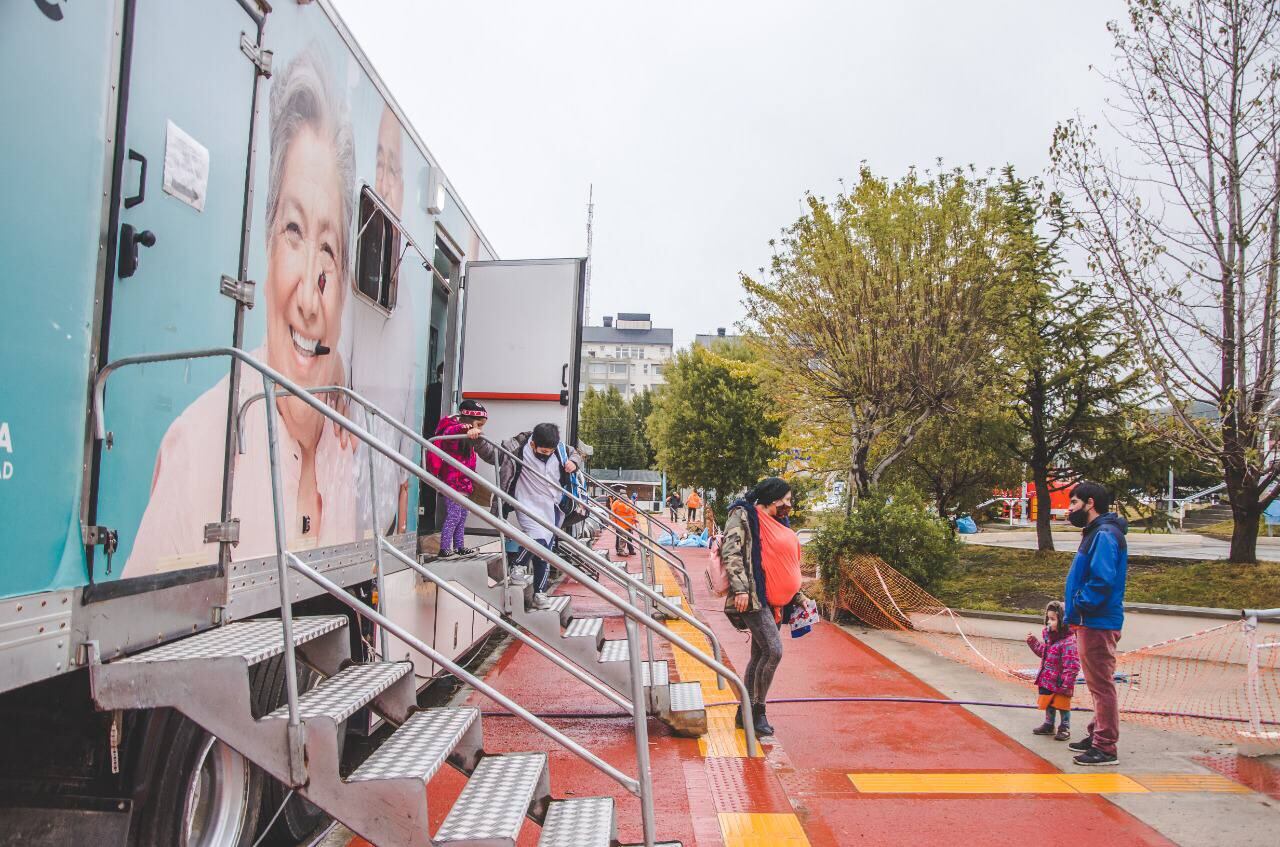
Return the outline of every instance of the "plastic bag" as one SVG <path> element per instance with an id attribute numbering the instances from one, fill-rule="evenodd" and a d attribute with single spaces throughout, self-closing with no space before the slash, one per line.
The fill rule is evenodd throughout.
<path id="1" fill-rule="evenodd" d="M 791 638 L 798 638 L 808 634 L 812 628 L 820 619 L 817 602 L 812 599 L 806 597 L 799 605 L 798 610 L 793 613 L 790 621 L 791 633 Z"/>

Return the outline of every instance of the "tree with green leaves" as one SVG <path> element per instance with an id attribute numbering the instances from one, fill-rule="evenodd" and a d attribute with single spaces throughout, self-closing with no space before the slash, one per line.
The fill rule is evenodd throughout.
<path id="1" fill-rule="evenodd" d="M 648 419 L 653 411 L 653 392 L 647 388 L 631 399 L 629 405 L 635 420 L 637 433 L 643 455 L 642 463 L 636 467 L 646 469 L 652 469 L 656 467 L 656 453 L 648 433 Z"/>
<path id="2" fill-rule="evenodd" d="M 995 207 L 988 182 L 958 169 L 931 175 L 913 171 L 892 183 L 863 168 L 856 185 L 830 202 L 809 195 L 806 214 L 784 232 L 768 274 L 756 279 L 743 275 L 748 316 L 755 325 L 764 357 L 781 376 L 776 382 L 788 411 L 822 426 L 824 439 L 843 444 L 843 470 L 852 496 L 865 494 L 909 448 L 926 424 L 970 388 L 977 375 L 975 364 L 997 346 L 1005 278 L 998 261 Z"/>
<path id="3" fill-rule="evenodd" d="M 1022 464 L 1009 454 L 1008 445 L 1016 439 L 1017 423 L 1009 409 L 1008 398 L 993 389 L 985 388 L 956 403 L 956 412 L 929 421 L 903 458 L 886 477 L 886 482 L 907 484 L 929 495 L 940 516 L 971 512 L 981 503 L 990 499 L 993 489 L 1018 485 L 1022 478 Z"/>
<path id="4" fill-rule="evenodd" d="M 648 430 L 656 449 L 658 464 L 677 486 L 694 486 L 715 492 L 708 504 L 722 519 L 726 498 L 765 477 L 777 451 L 776 440 L 781 430 L 780 419 L 761 387 L 752 363 L 726 358 L 699 347 L 680 352 L 666 370 L 667 385 L 654 398 L 654 410 L 648 419 Z"/>
<path id="5" fill-rule="evenodd" d="M 591 388 L 583 398 L 580 413 L 580 432 L 582 441 L 593 448 L 591 463 L 594 468 L 613 468 L 640 469 L 648 467 L 646 452 L 637 429 L 637 423 L 631 406 L 613 386 L 602 393 Z"/>
<path id="6" fill-rule="evenodd" d="M 1028 467 L 1039 504 L 1050 503 L 1051 480 L 1077 479 L 1097 455 L 1096 440 L 1102 436 L 1113 437 L 1125 431 L 1126 416 L 1134 405 L 1139 381 L 1128 347 L 1115 341 L 1107 310 L 1089 299 L 1089 286 L 1063 277 L 1060 245 L 1066 225 L 1053 206 L 1037 199 L 1038 185 L 1016 177 L 1011 167 L 1005 169 L 1002 184 L 1002 253 L 1013 282 L 1006 301 L 1007 328 L 999 361 L 1010 410 L 1017 423 L 1016 434 L 1008 443 L 1009 453 Z M 1036 524 L 1039 550 L 1054 550 L 1049 508 L 1038 508 Z M 1038 229 L 1046 222 L 1052 231 L 1048 237 Z"/>

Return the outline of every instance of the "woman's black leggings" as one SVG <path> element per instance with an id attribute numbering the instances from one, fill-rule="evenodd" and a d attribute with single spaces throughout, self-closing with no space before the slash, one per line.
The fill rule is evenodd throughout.
<path id="1" fill-rule="evenodd" d="M 746 614 L 744 618 L 751 635 L 750 659 L 746 669 L 745 682 L 754 706 L 764 704 L 775 673 L 781 660 L 783 647 L 778 625 L 775 621 L 772 609 L 767 606 L 759 611 Z"/>

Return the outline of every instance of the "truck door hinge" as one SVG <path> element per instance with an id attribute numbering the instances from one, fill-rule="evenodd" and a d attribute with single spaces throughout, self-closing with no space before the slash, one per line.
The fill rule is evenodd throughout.
<path id="1" fill-rule="evenodd" d="M 249 280 L 239 280 L 223 274 L 220 280 L 220 293 L 243 304 L 248 308 L 253 309 L 256 282 Z"/>
<path id="2" fill-rule="evenodd" d="M 253 41 L 247 33 L 241 32 L 240 49 L 256 67 L 259 74 L 269 79 L 272 74 L 272 64 L 273 52 L 262 48 Z"/>
<path id="3" fill-rule="evenodd" d="M 234 546 L 238 545 L 240 537 L 240 520 L 234 518 L 228 521 L 208 523 L 204 527 L 204 543 L 228 543 Z"/>
<path id="4" fill-rule="evenodd" d="M 93 525 L 82 525 L 82 535 L 84 546 L 91 547 L 102 546 L 107 557 L 106 573 L 110 574 L 112 570 L 112 558 L 118 547 L 118 531 L 109 527 Z"/>

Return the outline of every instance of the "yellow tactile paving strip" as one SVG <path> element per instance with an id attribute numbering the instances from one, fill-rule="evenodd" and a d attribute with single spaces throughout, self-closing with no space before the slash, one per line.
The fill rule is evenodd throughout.
<path id="1" fill-rule="evenodd" d="M 1093 773 L 1084 774 L 1022 773 L 849 773 L 849 778 L 859 793 L 876 794 L 1088 794 L 1217 792 L 1222 793 L 1250 793 L 1250 788 L 1215 774 L 1143 774 Z"/>
<path id="2" fill-rule="evenodd" d="M 726 847 L 809 847 L 810 843 L 805 835 L 798 819 L 794 814 L 780 813 L 719 813 L 719 819 Z"/>

